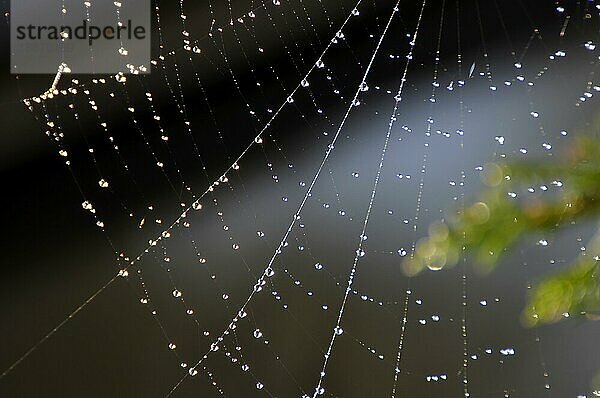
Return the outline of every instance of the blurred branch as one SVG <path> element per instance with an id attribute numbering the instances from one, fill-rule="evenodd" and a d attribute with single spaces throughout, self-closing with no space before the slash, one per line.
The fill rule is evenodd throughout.
<path id="1" fill-rule="evenodd" d="M 486 186 L 478 201 L 443 222 L 432 224 L 429 229 L 429 236 L 418 241 L 413 255 L 403 263 L 406 274 L 415 275 L 427 268 L 436 270 L 455 265 L 463 252 L 470 252 L 479 269 L 489 273 L 496 266 L 500 258 L 526 234 L 553 232 L 580 220 L 588 220 L 600 217 L 600 140 L 590 139 L 579 139 L 558 161 L 533 163 L 525 162 L 502 165 L 494 163 L 487 164 L 483 169 L 482 180 Z M 598 280 L 600 269 L 600 231 L 589 244 L 585 253 L 574 259 L 571 265 L 564 270 L 543 280 L 534 287 L 524 314 L 525 324 L 530 325 L 555 322 L 572 314 L 585 316 L 590 319 L 597 319 L 600 311 L 600 285 Z M 542 187 L 541 193 L 533 194 L 533 185 Z"/>

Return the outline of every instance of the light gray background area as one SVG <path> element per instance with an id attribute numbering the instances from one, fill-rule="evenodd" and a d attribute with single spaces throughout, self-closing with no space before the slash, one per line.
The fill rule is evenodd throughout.
<path id="1" fill-rule="evenodd" d="M 145 38 L 140 40 L 126 34 L 119 40 L 102 38 L 95 40 L 91 47 L 88 40 L 74 38 L 63 40 L 48 39 L 46 32 L 43 39 L 18 39 L 18 28 L 22 26 L 47 27 L 70 27 L 74 30 L 86 21 L 90 25 L 103 29 L 108 26 L 116 28 L 117 18 L 117 8 L 112 1 L 94 1 L 88 9 L 81 0 L 20 0 L 11 2 L 11 73 L 26 74 L 39 74 L 56 73 L 60 64 L 66 63 L 74 73 L 109 73 L 128 72 L 128 63 L 138 68 L 143 65 L 149 70 L 150 64 L 151 41 L 150 16 L 151 5 L 149 0 L 134 0 L 124 1 L 119 9 L 121 21 L 126 27 L 131 19 L 133 27 L 142 26 L 146 33 Z M 118 53 L 122 45 L 127 51 L 126 55 Z"/>

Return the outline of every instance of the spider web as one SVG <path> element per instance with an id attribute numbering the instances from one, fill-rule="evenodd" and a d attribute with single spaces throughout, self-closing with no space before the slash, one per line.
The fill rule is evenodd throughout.
<path id="1" fill-rule="evenodd" d="M 551 396 L 554 388 L 539 332 L 533 331 L 516 347 L 510 337 L 522 332 L 517 319 L 507 316 L 511 295 L 492 282 L 472 284 L 471 266 L 465 260 L 456 268 L 409 278 L 402 268 L 402 259 L 413 255 L 430 222 L 442 218 L 447 208 L 464 206 L 486 162 L 508 158 L 553 156 L 554 147 L 570 140 L 566 125 L 543 100 L 549 82 L 573 50 L 577 64 L 587 59 L 589 77 L 573 77 L 581 93 L 562 102 L 582 118 L 598 87 L 592 79 L 597 60 L 592 34 L 586 33 L 598 17 L 594 1 L 569 9 L 569 4 L 535 6 L 554 10 L 552 41 L 545 39 L 524 4 L 451 0 L 418 2 L 410 5 L 392 1 L 331 2 L 323 0 L 228 2 L 194 6 L 182 1 L 175 5 L 155 1 L 155 24 L 158 41 L 152 76 L 123 75 L 80 80 L 63 74 L 57 88 L 24 101 L 56 147 L 81 191 L 83 207 L 114 249 L 118 273 L 2 374 L 2 379 L 61 328 L 111 285 L 127 281 L 164 336 L 164 350 L 170 350 L 180 377 L 166 381 L 162 396 L 392 396 Z M 537 270 L 565 261 L 578 250 L 548 254 L 551 237 L 534 237 L 526 249 L 543 259 L 533 267 L 521 258 L 510 288 L 525 291 Z M 491 335 L 488 325 L 503 314 L 512 324 L 504 326 L 508 338 Z M 517 194 L 536 195 L 562 188 L 559 180 Z M 505 42 L 489 44 L 486 28 L 503 30 Z M 523 380 L 516 374 L 521 367 L 534 369 L 535 378 Z M 578 23 L 573 43 L 566 40 L 570 23 Z M 203 7 L 208 19 L 203 21 L 190 17 Z M 163 21 L 175 21 L 180 25 L 174 34 Z M 274 64 L 268 55 L 279 53 L 283 60 Z M 585 386 L 568 394 L 584 394 Z"/>

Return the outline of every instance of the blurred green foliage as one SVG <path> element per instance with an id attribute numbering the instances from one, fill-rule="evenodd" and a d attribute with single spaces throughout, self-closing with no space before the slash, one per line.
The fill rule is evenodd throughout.
<path id="1" fill-rule="evenodd" d="M 478 201 L 458 211 L 443 222 L 436 223 L 430 226 L 429 235 L 418 242 L 413 256 L 404 261 L 403 266 L 406 274 L 415 275 L 427 268 L 437 270 L 455 265 L 461 257 L 469 253 L 477 267 L 484 272 L 490 272 L 506 252 L 527 234 L 555 232 L 578 221 L 587 221 L 600 217 L 600 139 L 578 139 L 559 159 L 541 162 L 521 162 L 504 165 L 493 163 L 485 165 L 482 172 L 482 180 L 486 187 L 481 193 Z M 556 322 L 566 317 L 577 316 L 598 320 L 600 312 L 600 226 L 599 231 L 582 252 L 569 266 L 537 283 L 531 291 L 523 316 L 524 323 L 529 326 Z M 541 186 L 546 188 L 535 193 L 528 192 L 527 188 Z"/>

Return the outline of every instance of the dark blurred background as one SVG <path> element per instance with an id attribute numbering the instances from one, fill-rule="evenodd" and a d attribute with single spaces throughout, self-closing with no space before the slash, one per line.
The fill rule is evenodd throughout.
<path id="1" fill-rule="evenodd" d="M 430 272 L 410 280 L 401 273 L 400 262 L 415 240 L 426 233 L 428 224 L 473 196 L 480 184 L 477 167 L 491 160 L 552 158 L 578 134 L 596 134 L 596 103 L 593 97 L 598 54 L 583 45 L 598 38 L 598 12 L 595 1 L 550 2 L 445 0 L 427 2 L 392 139 L 362 258 L 325 381 L 325 397 L 390 397 L 407 288 L 411 290 L 398 384 L 398 397 L 463 397 L 466 376 L 471 397 L 574 397 L 590 395 L 590 380 L 600 368 L 597 324 L 572 321 L 532 330 L 521 327 L 520 318 L 529 283 L 569 262 L 590 237 L 589 225 L 576 226 L 560 236 L 530 237 L 489 276 L 480 275 L 474 263 L 441 272 Z M 45 92 L 54 76 L 9 76 L 8 2 L 3 0 L 1 99 L 2 262 L 0 284 L 0 371 L 5 370 L 125 266 L 119 255 L 134 257 L 216 179 L 249 144 L 308 71 L 356 4 L 352 1 L 313 0 L 270 2 L 184 2 L 187 32 L 200 53 L 183 51 L 178 2 L 153 2 L 160 10 L 160 25 L 154 20 L 154 55 L 159 61 L 150 76 L 130 76 L 124 85 L 111 77 L 69 76 L 58 87 L 79 90 L 28 109 L 20 100 Z M 161 397 L 188 373 L 180 363 L 194 364 L 231 320 L 268 262 L 288 226 L 363 75 L 395 2 L 366 0 L 323 60 L 326 68 L 317 68 L 265 133 L 264 142 L 251 149 L 228 180 L 202 199 L 203 208 L 174 229 L 171 239 L 154 247 L 130 272 L 130 278 L 119 278 L 0 381 L 1 397 Z M 313 393 L 351 267 L 392 109 L 421 4 L 401 2 L 399 14 L 389 29 L 359 105 L 353 111 L 303 213 L 302 228 L 296 227 L 274 266 L 276 275 L 251 305 L 249 318 L 206 363 L 208 369 L 185 381 L 172 396 L 295 397 Z M 468 275 L 466 308 L 468 376 L 463 373 L 463 271 Z M 430 101 L 441 20 L 443 24 L 435 103 Z M 81 207 L 85 199 L 95 205 L 97 220 Z M 184 292 L 185 303 L 173 298 L 174 289 Z M 46 133 L 66 136 L 57 145 Z M 427 377 L 445 374 L 448 380 L 427 381 Z M 69 168 L 58 152 L 68 150 Z M 101 178 L 111 183 L 107 190 L 98 186 Z M 240 370 L 241 363 L 249 363 L 251 372 Z M 463 63 L 459 73 L 457 55 L 460 51 Z M 516 355 L 501 354 L 510 347 Z M 145 93 L 152 93 L 152 109 Z"/>

